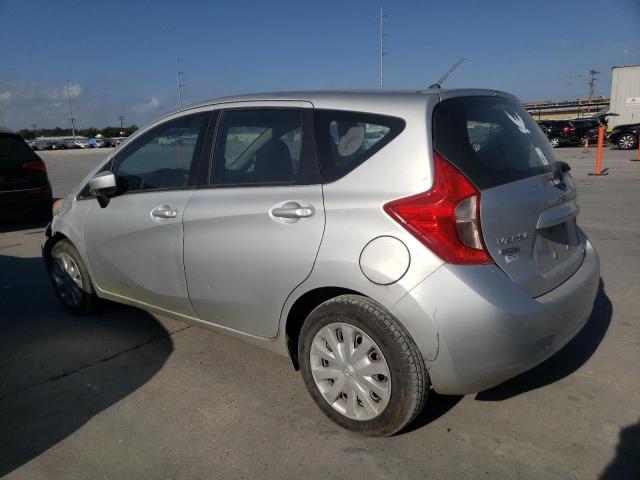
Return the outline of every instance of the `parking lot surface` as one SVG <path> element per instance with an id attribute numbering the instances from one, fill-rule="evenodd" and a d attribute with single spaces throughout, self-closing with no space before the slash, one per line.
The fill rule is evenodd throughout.
<path id="1" fill-rule="evenodd" d="M 422 415 L 407 430 L 391 438 L 365 438 L 343 431 L 322 415 L 308 395 L 300 377 L 286 359 L 204 329 L 118 305 L 108 304 L 100 315 L 81 318 L 66 313 L 55 297 L 38 250 L 45 226 L 25 224 L 19 217 L 0 225 L 0 475 L 10 479 L 83 478 L 329 478 L 530 478 L 535 479 L 640 478 L 640 167 L 640 162 L 629 162 L 636 153 L 605 149 L 604 160 L 609 176 L 587 176 L 593 169 L 595 153 L 568 147 L 555 152 L 572 166 L 581 208 L 579 221 L 602 258 L 602 282 L 594 311 L 585 328 L 562 351 L 537 368 L 488 391 L 463 397 L 431 396 Z M 56 197 L 64 194 L 109 152 L 104 150 L 43 152 Z"/>

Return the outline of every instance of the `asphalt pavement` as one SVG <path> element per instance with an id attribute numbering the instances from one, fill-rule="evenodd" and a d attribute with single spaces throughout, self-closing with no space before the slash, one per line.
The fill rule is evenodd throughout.
<path id="1" fill-rule="evenodd" d="M 610 175 L 598 177 L 586 175 L 593 170 L 595 150 L 557 149 L 558 156 L 570 164 L 579 189 L 580 223 L 602 258 L 602 280 L 594 311 L 586 326 L 570 344 L 542 365 L 489 391 L 463 397 L 431 396 L 422 415 L 408 429 L 390 438 L 365 438 L 342 430 L 322 415 L 309 397 L 301 379 L 288 360 L 211 331 L 110 303 L 95 317 L 73 317 L 57 302 L 38 251 L 45 225 L 28 224 L 20 218 L 4 219 L 0 226 L 0 474 L 9 479 L 308 478 L 424 478 L 613 479 L 640 478 L 640 213 L 640 162 L 629 161 L 636 153 L 607 149 L 603 158 Z M 107 154 L 107 150 L 43 152 L 56 197 L 64 194 Z"/>

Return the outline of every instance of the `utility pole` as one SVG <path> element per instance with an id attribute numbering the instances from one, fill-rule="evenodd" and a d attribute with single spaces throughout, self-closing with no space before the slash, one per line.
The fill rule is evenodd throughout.
<path id="1" fill-rule="evenodd" d="M 183 60 L 176 55 L 176 72 L 177 86 L 179 103 L 179 107 L 182 108 L 183 104 L 182 97 L 182 89 L 184 86 L 181 82 L 181 77 L 184 73 L 179 69 L 179 62 Z"/>
<path id="2" fill-rule="evenodd" d="M 37 138 L 37 132 L 38 124 L 34 123 L 32 124 L 31 125 L 34 136 L 35 137 Z"/>
<path id="3" fill-rule="evenodd" d="M 384 38 L 386 34 L 384 32 L 384 18 L 386 17 L 383 12 L 383 8 L 380 6 L 380 89 L 384 88 L 384 56 L 387 54 L 384 49 Z"/>
<path id="4" fill-rule="evenodd" d="M 590 101 L 594 95 L 595 89 L 595 87 L 596 75 L 600 73 L 600 72 L 593 69 L 591 69 L 589 73 L 590 77 L 588 82 L 589 90 L 589 97 L 588 95 L 589 101 Z"/>
<path id="5" fill-rule="evenodd" d="M 2 114 L 2 112 L 0 109 L 0 127 L 4 127 L 4 122 Z"/>
<path id="6" fill-rule="evenodd" d="M 123 115 L 119 115 L 119 117 L 121 129 L 123 129 L 124 117 Z"/>
<path id="7" fill-rule="evenodd" d="M 70 113 L 70 118 L 72 126 L 72 135 L 75 140 L 76 135 L 75 134 L 75 126 L 71 102 L 69 90 L 69 82 L 67 79 L 66 86 L 67 94 Z"/>

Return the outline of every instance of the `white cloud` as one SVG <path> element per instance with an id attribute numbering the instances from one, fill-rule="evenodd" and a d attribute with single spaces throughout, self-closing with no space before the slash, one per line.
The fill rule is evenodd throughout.
<path id="1" fill-rule="evenodd" d="M 26 128 L 35 123 L 42 128 L 61 127 L 71 127 L 70 114 L 68 104 L 66 83 L 49 83 L 24 80 L 10 80 L 0 79 L 0 106 L 5 126 L 15 130 Z M 125 124 L 130 125 L 134 124 L 143 125 L 157 115 L 165 104 L 161 95 L 143 96 L 133 94 L 121 95 L 120 90 L 107 88 L 104 84 L 99 83 L 88 85 L 73 82 L 69 84 L 69 95 L 71 99 L 76 128 L 95 127 L 100 128 L 112 125 L 119 125 L 119 115 L 125 115 Z"/>
<path id="2" fill-rule="evenodd" d="M 160 106 L 160 102 L 157 97 L 153 96 L 148 102 L 141 103 L 133 105 L 132 111 L 138 113 L 147 113 L 151 112 L 155 110 Z"/>
<path id="3" fill-rule="evenodd" d="M 73 99 L 80 97 L 83 93 L 83 89 L 81 85 L 77 84 L 69 84 L 68 91 L 70 98 Z M 66 84 L 63 90 L 63 95 L 67 95 Z"/>

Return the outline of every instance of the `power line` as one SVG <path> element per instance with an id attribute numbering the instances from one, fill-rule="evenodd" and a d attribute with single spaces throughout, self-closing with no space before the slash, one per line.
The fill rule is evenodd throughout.
<path id="1" fill-rule="evenodd" d="M 384 20 L 387 16 L 383 13 L 383 9 L 384 8 L 380 7 L 380 89 L 384 88 L 384 58 L 387 54 L 384 49 L 384 39 L 386 35 L 384 32 Z"/>
<path id="2" fill-rule="evenodd" d="M 183 104 L 182 97 L 182 89 L 185 85 L 181 83 L 181 78 L 184 74 L 184 72 L 180 70 L 179 66 L 179 62 L 183 61 L 184 60 L 176 55 L 176 72 L 177 86 L 179 103 L 179 107 L 182 108 Z"/>
<path id="3" fill-rule="evenodd" d="M 593 69 L 591 69 L 589 73 L 590 77 L 588 83 L 589 89 L 589 93 L 588 97 L 590 101 L 594 95 L 595 91 L 595 89 L 596 75 L 600 73 L 600 72 Z"/>
<path id="4" fill-rule="evenodd" d="M 72 134 L 75 139 L 75 126 L 71 102 L 69 90 L 69 82 L 67 79 L 66 86 L 67 94 L 68 98 L 68 102 L 70 113 L 70 118 L 72 126 Z"/>

